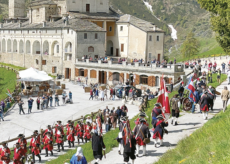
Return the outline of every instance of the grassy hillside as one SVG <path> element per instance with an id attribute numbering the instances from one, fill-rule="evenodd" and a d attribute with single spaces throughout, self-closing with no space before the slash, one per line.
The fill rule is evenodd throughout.
<path id="1" fill-rule="evenodd" d="M 229 119 L 230 111 L 230 105 L 225 113 L 222 112 L 218 114 L 212 119 L 207 122 L 202 128 L 197 130 L 193 134 L 179 142 L 175 149 L 172 149 L 165 153 L 156 164 L 174 164 L 178 163 L 189 164 L 225 164 L 230 163 L 230 158 L 229 154 L 230 148 L 230 144 L 228 136 L 230 135 L 230 130 L 229 132 L 228 126 L 230 126 L 230 117 Z"/>

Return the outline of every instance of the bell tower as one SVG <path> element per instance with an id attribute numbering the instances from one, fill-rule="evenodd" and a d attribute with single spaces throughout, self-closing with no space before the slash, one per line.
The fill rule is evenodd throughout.
<path id="1" fill-rule="evenodd" d="M 25 17 L 25 0 L 9 0 L 9 18 L 21 18 Z"/>

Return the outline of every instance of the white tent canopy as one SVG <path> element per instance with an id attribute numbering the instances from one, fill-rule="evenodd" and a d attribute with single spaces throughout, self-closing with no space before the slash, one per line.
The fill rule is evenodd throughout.
<path id="1" fill-rule="evenodd" d="M 46 72 L 42 71 L 40 71 L 31 67 L 32 68 L 25 69 L 27 70 L 19 71 L 19 77 L 20 77 L 19 81 L 35 82 L 40 82 L 52 80 L 52 77 L 48 76 L 48 74 Z"/>

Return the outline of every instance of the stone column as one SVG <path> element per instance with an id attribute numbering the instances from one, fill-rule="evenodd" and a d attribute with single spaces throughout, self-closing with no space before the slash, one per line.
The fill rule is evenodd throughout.
<path id="1" fill-rule="evenodd" d="M 107 48 L 107 22 L 105 20 L 103 23 L 103 27 L 105 31 L 106 29 L 105 38 L 105 52 L 108 53 L 106 52 Z M 105 55 L 106 55 L 106 54 L 105 53 Z"/>

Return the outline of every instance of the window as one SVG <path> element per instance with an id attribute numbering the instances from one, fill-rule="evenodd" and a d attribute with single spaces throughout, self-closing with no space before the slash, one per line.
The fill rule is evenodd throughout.
<path id="1" fill-rule="evenodd" d="M 94 47 L 90 46 L 89 48 L 88 46 L 88 52 L 94 52 Z"/>
<path id="2" fill-rule="evenodd" d="M 52 73 L 57 73 L 57 67 L 52 67 Z"/>
<path id="3" fill-rule="evenodd" d="M 121 52 L 124 52 L 124 44 L 121 44 Z"/>
<path id="4" fill-rule="evenodd" d="M 57 52 L 58 54 L 59 52 L 59 45 L 56 46 Z"/>
<path id="5" fill-rule="evenodd" d="M 109 29 L 110 33 L 112 31 L 112 27 L 110 25 Z"/>
<path id="6" fill-rule="evenodd" d="M 84 33 L 84 39 L 87 39 L 87 33 Z"/>
<path id="7" fill-rule="evenodd" d="M 39 60 L 37 58 L 36 60 L 36 64 L 38 65 L 39 64 Z"/>
<path id="8" fill-rule="evenodd" d="M 120 31 L 123 31 L 123 26 L 120 26 Z"/>
<path id="9" fill-rule="evenodd" d="M 152 35 L 149 36 L 149 41 L 152 41 Z"/>
<path id="10" fill-rule="evenodd" d="M 149 59 L 151 59 L 152 55 L 152 53 L 149 53 Z"/>
<path id="11" fill-rule="evenodd" d="M 99 34 L 95 33 L 95 39 L 98 39 L 98 35 Z"/>
<path id="12" fill-rule="evenodd" d="M 157 36 L 157 41 L 159 41 L 159 36 Z"/>
<path id="13" fill-rule="evenodd" d="M 141 75 L 140 78 L 140 84 L 143 84 L 148 85 L 148 76 L 144 75 Z"/>
<path id="14" fill-rule="evenodd" d="M 46 65 L 46 60 L 42 60 L 42 65 Z"/>
<path id="15" fill-rule="evenodd" d="M 79 71 L 79 75 L 84 77 L 84 69 L 80 69 Z"/>

